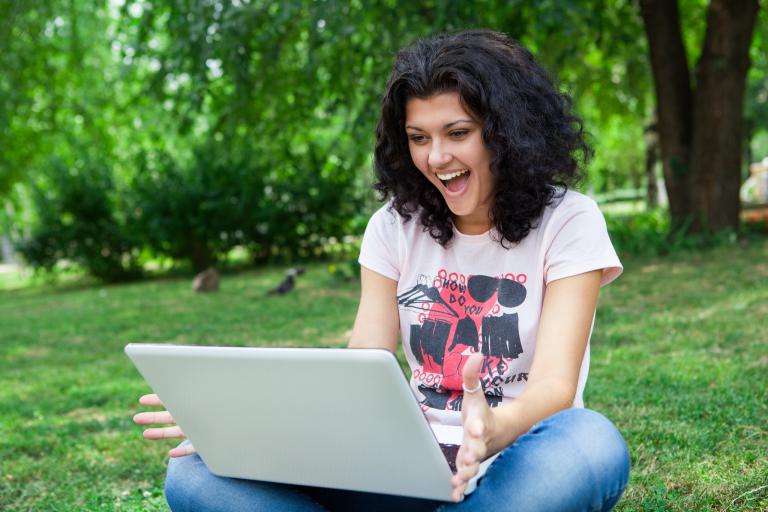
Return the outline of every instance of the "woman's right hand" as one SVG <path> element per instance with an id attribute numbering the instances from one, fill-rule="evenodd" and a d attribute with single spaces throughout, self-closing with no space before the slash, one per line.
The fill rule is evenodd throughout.
<path id="1" fill-rule="evenodd" d="M 142 412 L 135 415 L 133 419 L 136 424 L 140 425 L 169 424 L 174 426 L 169 426 L 157 428 L 148 428 L 144 430 L 143 435 L 145 439 L 164 439 L 177 438 L 182 439 L 186 437 L 171 415 L 167 410 L 160 411 Z M 195 448 L 189 443 L 175 447 L 168 452 L 171 457 L 179 457 L 195 453 Z M 139 404 L 147 406 L 163 406 L 162 402 L 159 398 L 157 394 L 150 394 L 142 396 L 139 400 Z"/>

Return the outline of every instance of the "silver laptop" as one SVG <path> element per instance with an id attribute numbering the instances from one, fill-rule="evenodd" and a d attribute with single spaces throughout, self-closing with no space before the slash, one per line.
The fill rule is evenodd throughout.
<path id="1" fill-rule="evenodd" d="M 461 441 L 461 427 L 430 427 L 393 354 L 385 350 L 371 349 L 273 348 L 185 346 L 131 343 L 124 349 L 150 386 L 159 396 L 213 473 L 221 476 L 451 501 L 452 462 Z M 493 459 L 487 459 L 481 466 L 479 475 L 468 484 L 465 494 L 470 493 Z"/>

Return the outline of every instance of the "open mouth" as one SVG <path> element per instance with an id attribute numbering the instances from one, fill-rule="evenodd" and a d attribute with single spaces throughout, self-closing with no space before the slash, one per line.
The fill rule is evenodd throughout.
<path id="1" fill-rule="evenodd" d="M 467 169 L 462 169 L 451 173 L 435 174 L 449 192 L 454 192 L 454 193 L 462 191 L 468 182 L 471 172 Z"/>

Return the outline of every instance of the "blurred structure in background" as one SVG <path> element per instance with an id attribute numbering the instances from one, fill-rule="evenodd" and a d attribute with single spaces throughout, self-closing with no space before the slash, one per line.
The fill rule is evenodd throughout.
<path id="1" fill-rule="evenodd" d="M 743 184 L 740 190 L 740 195 L 742 203 L 746 206 L 768 206 L 768 156 L 761 161 L 751 164 L 749 168 L 751 174 Z"/>
<path id="2" fill-rule="evenodd" d="M 13 245 L 10 240 L 7 236 L 2 236 L 0 239 L 0 263 L 7 263 L 11 264 L 15 263 L 15 254 Z"/>

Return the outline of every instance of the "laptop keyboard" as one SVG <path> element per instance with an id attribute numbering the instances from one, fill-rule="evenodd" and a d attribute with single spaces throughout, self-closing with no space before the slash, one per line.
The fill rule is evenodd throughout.
<path id="1" fill-rule="evenodd" d="M 440 443 L 439 445 L 443 454 L 447 461 L 452 473 L 457 473 L 456 459 L 460 445 L 448 444 L 444 444 Z"/>

